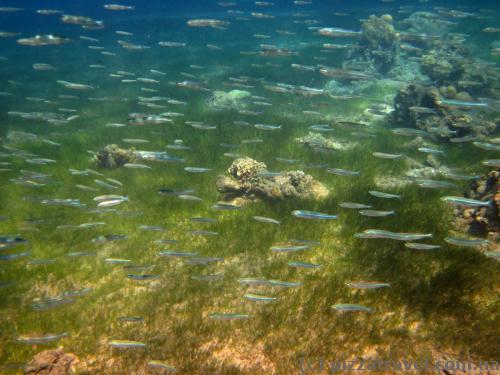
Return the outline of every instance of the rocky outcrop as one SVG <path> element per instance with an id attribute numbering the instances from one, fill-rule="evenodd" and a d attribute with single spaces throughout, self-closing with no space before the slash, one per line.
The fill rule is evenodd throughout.
<path id="1" fill-rule="evenodd" d="M 301 171 L 289 171 L 278 173 L 271 173 L 267 171 L 267 166 L 263 163 L 250 158 L 242 158 L 234 160 L 228 171 L 231 176 L 219 175 L 216 182 L 217 190 L 224 195 L 223 198 L 226 201 L 233 201 L 237 200 L 240 204 L 257 199 L 276 200 L 280 200 L 289 198 L 312 199 L 320 199 L 328 196 L 328 191 L 326 187 L 317 181 L 311 176 Z"/>
<path id="2" fill-rule="evenodd" d="M 25 372 L 26 374 L 41 375 L 68 375 L 74 373 L 73 366 L 78 360 L 74 354 L 64 352 L 62 348 L 59 348 L 55 350 L 46 350 L 36 354 L 26 367 Z"/>
<path id="3" fill-rule="evenodd" d="M 325 138 L 322 134 L 313 132 L 309 132 L 308 135 L 295 139 L 300 144 L 313 149 L 324 150 L 344 150 L 352 148 L 356 145 L 350 142 L 343 142 L 336 140 L 332 138 Z"/>
<path id="4" fill-rule="evenodd" d="M 95 156 L 95 159 L 98 165 L 103 168 L 111 168 L 120 167 L 127 163 L 135 163 L 138 159 L 134 149 L 121 149 L 115 144 L 108 145 Z"/>
<path id="5" fill-rule="evenodd" d="M 454 209 L 456 213 L 459 226 L 466 226 L 470 234 L 482 236 L 491 235 L 497 237 L 500 233 L 500 171 L 496 170 L 490 172 L 479 179 L 472 182 L 464 195 L 468 198 L 484 201 L 491 201 L 491 206 L 474 208 L 466 207 L 458 207 Z"/>
<path id="6" fill-rule="evenodd" d="M 399 127 L 410 127 L 424 130 L 430 134 L 457 142 L 461 141 L 461 137 L 470 137 L 470 140 L 482 137 L 492 133 L 497 127 L 497 124 L 485 119 L 481 113 L 477 112 L 470 112 L 458 111 L 448 108 L 440 103 L 443 98 L 450 98 L 458 100 L 471 100 L 466 93 L 457 93 L 453 87 L 443 87 L 439 88 L 417 84 L 411 84 L 400 90 L 394 100 L 394 110 L 390 115 L 389 119 L 392 124 Z"/>
<path id="7" fill-rule="evenodd" d="M 354 68 L 368 65 L 368 70 L 372 72 L 385 73 L 389 72 L 393 67 L 397 65 L 399 58 L 399 37 L 393 25 L 393 17 L 387 14 L 379 17 L 372 15 L 362 24 L 362 33 L 358 48 L 352 50 L 344 67 Z"/>

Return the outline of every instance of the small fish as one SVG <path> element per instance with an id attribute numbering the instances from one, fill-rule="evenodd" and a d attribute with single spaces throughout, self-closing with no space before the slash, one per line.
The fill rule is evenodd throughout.
<path id="1" fill-rule="evenodd" d="M 406 244 L 405 242 L 405 247 L 412 249 L 421 250 L 433 250 L 441 248 L 441 246 L 439 245 L 428 244 L 412 242 L 407 242 Z"/>
<path id="2" fill-rule="evenodd" d="M 188 232 L 192 235 L 210 236 L 217 236 L 220 234 L 217 232 L 205 230 L 192 230 Z"/>
<path id="3" fill-rule="evenodd" d="M 369 194 L 375 197 L 387 199 L 399 199 L 402 197 L 399 195 L 393 194 L 376 191 L 372 191 L 374 190 L 370 191 L 369 190 Z"/>
<path id="4" fill-rule="evenodd" d="M 134 169 L 153 169 L 149 166 L 144 164 L 136 163 L 125 163 L 124 166 L 125 168 Z"/>
<path id="5" fill-rule="evenodd" d="M 192 173 L 203 173 L 213 170 L 209 168 L 195 167 L 186 167 L 183 169 L 187 172 Z"/>
<path id="6" fill-rule="evenodd" d="M 143 281 L 147 281 L 156 279 L 160 277 L 159 275 L 153 274 L 127 274 L 127 278 L 134 280 Z"/>
<path id="7" fill-rule="evenodd" d="M 226 211 L 229 210 L 237 210 L 241 209 L 241 206 L 240 206 L 233 204 L 221 202 L 211 206 L 211 209 L 216 210 Z"/>
<path id="8" fill-rule="evenodd" d="M 373 152 L 372 155 L 378 158 L 387 159 L 397 159 L 402 157 L 402 154 L 393 154 L 378 152 Z"/>
<path id="9" fill-rule="evenodd" d="M 476 247 L 489 245 L 491 242 L 485 239 L 469 239 L 453 237 L 446 237 L 445 240 L 447 243 L 458 246 L 471 247 Z"/>
<path id="10" fill-rule="evenodd" d="M 259 216 L 253 216 L 253 219 L 260 222 L 268 224 L 271 224 L 280 225 L 280 221 L 271 218 Z"/>
<path id="11" fill-rule="evenodd" d="M 210 315 L 209 313 L 209 318 L 215 320 L 239 320 L 246 319 L 250 318 L 250 315 L 246 314 L 234 313 L 211 313 Z"/>
<path id="12" fill-rule="evenodd" d="M 351 288 L 358 289 L 373 289 L 386 287 L 390 287 L 390 284 L 388 283 L 373 281 L 353 281 L 346 283 L 346 285 Z"/>
<path id="13" fill-rule="evenodd" d="M 276 300 L 277 298 L 275 297 L 271 297 L 258 295 L 252 294 L 246 294 L 245 293 L 244 298 L 251 301 L 262 302 L 271 302 Z"/>
<path id="14" fill-rule="evenodd" d="M 260 278 L 239 278 L 237 281 L 238 283 L 243 285 L 258 286 L 269 285 L 269 284 L 268 280 Z"/>
<path id="15" fill-rule="evenodd" d="M 395 211 L 388 211 L 368 210 L 361 210 L 360 209 L 359 214 L 363 216 L 374 217 L 384 217 L 395 214 Z"/>
<path id="16" fill-rule="evenodd" d="M 139 225 L 138 228 L 139 230 L 150 231 L 164 231 L 165 229 L 164 227 L 155 225 Z"/>
<path id="17" fill-rule="evenodd" d="M 362 312 L 370 312 L 373 310 L 372 309 L 361 305 L 353 304 L 336 304 L 331 306 L 332 309 L 343 312 L 351 311 Z"/>
<path id="18" fill-rule="evenodd" d="M 319 212 L 302 210 L 296 210 L 292 212 L 292 215 L 299 218 L 309 219 L 328 220 L 337 219 L 337 215 L 332 215 Z"/>
<path id="19" fill-rule="evenodd" d="M 158 255 L 162 257 L 178 257 L 182 258 L 189 257 L 194 257 L 198 255 L 198 252 L 193 252 L 173 251 L 163 251 L 158 254 Z"/>
<path id="20" fill-rule="evenodd" d="M 339 204 L 339 206 L 343 208 L 354 209 L 368 209 L 372 208 L 372 206 L 359 203 L 349 202 L 344 202 Z"/>
<path id="21" fill-rule="evenodd" d="M 68 337 L 68 333 L 64 332 L 65 333 L 57 334 L 35 335 L 22 335 L 17 337 L 17 341 L 27 344 L 31 345 L 35 345 L 44 344 L 54 341 L 56 341 L 64 337 Z"/>
<path id="22" fill-rule="evenodd" d="M 356 171 L 349 170 L 336 168 L 329 168 L 325 170 L 329 173 L 330 173 L 338 175 L 349 176 L 356 176 L 360 174 L 360 172 Z"/>
<path id="23" fill-rule="evenodd" d="M 481 149 L 491 151 L 500 151 L 500 145 L 498 145 L 490 143 L 483 142 L 479 142 L 475 141 L 477 142 L 473 142 L 473 145 Z"/>
<path id="24" fill-rule="evenodd" d="M 177 371 L 177 368 L 165 362 L 157 360 L 152 360 L 148 362 L 147 361 L 147 366 L 153 368 L 169 371 L 167 372 L 173 372 Z"/>
<path id="25" fill-rule="evenodd" d="M 441 172 L 445 177 L 450 179 L 457 180 L 462 180 L 467 181 L 479 179 L 482 176 L 476 175 L 463 175 L 450 172 Z"/>
<path id="26" fill-rule="evenodd" d="M 126 264 L 131 262 L 132 261 L 128 259 L 116 258 L 107 258 L 103 260 L 105 261 L 104 262 L 112 264 Z"/>
<path id="27" fill-rule="evenodd" d="M 356 238 L 371 239 L 389 239 L 403 241 L 413 241 L 432 237 L 432 234 L 408 233 L 399 233 L 382 230 L 372 229 L 368 229 L 363 232 L 354 234 Z"/>
<path id="28" fill-rule="evenodd" d="M 284 287 L 288 288 L 293 287 L 298 287 L 303 285 L 303 283 L 301 282 L 293 282 L 277 280 L 270 280 L 268 281 L 269 285 L 279 287 Z"/>
<path id="29" fill-rule="evenodd" d="M 116 348 L 145 348 L 146 344 L 142 342 L 125 340 L 112 340 L 108 343 L 111 347 Z"/>
<path id="30" fill-rule="evenodd" d="M 272 251 L 277 252 L 295 252 L 305 250 L 310 248 L 310 246 L 308 245 L 300 245 L 296 246 L 273 246 L 269 249 Z"/>
<path id="31" fill-rule="evenodd" d="M 500 168 L 500 159 L 489 159 L 491 160 L 486 160 L 482 161 L 482 164 L 488 166 L 493 167 Z"/>
<path id="32" fill-rule="evenodd" d="M 288 262 L 288 265 L 291 267 L 301 268 L 312 269 L 316 269 L 322 267 L 318 264 L 309 263 L 303 262 Z"/>
<path id="33" fill-rule="evenodd" d="M 491 201 L 483 201 L 456 196 L 445 196 L 440 199 L 444 201 L 451 204 L 470 207 L 491 207 L 492 204 Z"/>

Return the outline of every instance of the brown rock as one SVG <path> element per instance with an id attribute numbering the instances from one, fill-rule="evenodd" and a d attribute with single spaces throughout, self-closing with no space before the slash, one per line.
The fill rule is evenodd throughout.
<path id="1" fill-rule="evenodd" d="M 65 353 L 61 347 L 55 350 L 46 350 L 36 354 L 26 368 L 26 374 L 47 375 L 68 375 L 74 373 L 73 366 L 78 361 L 76 355 L 69 353 Z"/>

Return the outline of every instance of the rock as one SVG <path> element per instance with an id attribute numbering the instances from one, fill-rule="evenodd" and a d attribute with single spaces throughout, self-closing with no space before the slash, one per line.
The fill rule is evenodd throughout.
<path id="1" fill-rule="evenodd" d="M 429 133 L 446 139 L 459 138 L 466 136 L 480 139 L 496 131 L 497 125 L 486 118 L 484 114 L 477 112 L 464 113 L 450 109 L 440 104 L 441 96 L 440 92 L 457 95 L 456 91 L 448 87 L 439 89 L 432 86 L 426 86 L 418 84 L 411 84 L 400 90 L 394 99 L 394 110 L 389 116 L 389 121 L 394 125 L 398 127 L 410 127 L 424 130 Z"/>
<path id="2" fill-rule="evenodd" d="M 254 177 L 259 172 L 266 170 L 267 168 L 266 164 L 247 157 L 248 158 L 240 158 L 235 160 L 231 165 L 228 171 L 233 177 L 239 180 L 245 181 L 250 179 Z"/>
<path id="3" fill-rule="evenodd" d="M 312 199 L 322 199 L 328 195 L 328 190 L 325 186 L 318 182 L 311 176 L 301 171 L 290 171 L 284 172 L 278 175 L 262 176 L 258 175 L 258 172 L 262 172 L 267 170 L 267 166 L 263 163 L 257 161 L 250 158 L 242 158 L 234 160 L 228 171 L 232 176 L 218 176 L 216 182 L 217 190 L 224 195 L 222 200 L 234 202 L 237 200 L 239 205 L 256 199 L 281 200 L 289 198 Z"/>
<path id="4" fill-rule="evenodd" d="M 309 132 L 307 136 L 298 138 L 296 140 L 298 143 L 311 148 L 316 149 L 344 150 L 352 148 L 355 146 L 355 143 L 349 142 L 343 142 L 335 140 L 332 138 L 327 138 L 319 133 Z"/>
<path id="5" fill-rule="evenodd" d="M 227 109 L 238 110 L 246 108 L 247 104 L 246 105 L 245 99 L 251 96 L 250 92 L 242 90 L 232 90 L 228 92 L 220 91 L 214 91 L 212 95 L 208 100 L 208 107 L 213 110 Z"/>
<path id="6" fill-rule="evenodd" d="M 485 201 L 492 200 L 492 207 L 480 207 L 476 208 L 464 207 L 457 207 L 455 210 L 457 226 L 461 227 L 465 226 L 470 234 L 478 236 L 483 236 L 492 235 L 496 237 L 500 235 L 500 171 L 496 170 L 490 172 L 482 177 L 478 180 L 471 182 L 467 191 L 463 195 L 468 198 Z"/>
<path id="7" fill-rule="evenodd" d="M 74 373 L 73 367 L 78 361 L 77 357 L 73 354 L 64 352 L 62 348 L 59 348 L 55 350 L 45 350 L 35 355 L 26 368 L 26 374 L 47 375 L 68 375 Z"/>
<path id="8" fill-rule="evenodd" d="M 379 17 L 371 15 L 362 25 L 362 34 L 357 48 L 350 51 L 346 62 L 344 68 L 353 68 L 357 66 L 359 68 L 364 64 L 364 72 L 370 72 L 386 73 L 396 66 L 399 60 L 399 37 L 393 25 L 392 18 L 390 15 L 383 15 Z"/>
<path id="9" fill-rule="evenodd" d="M 115 144 L 108 145 L 95 156 L 95 159 L 98 165 L 103 168 L 111 168 L 120 167 L 127 163 L 135 163 L 138 159 L 134 149 L 121 149 Z"/>

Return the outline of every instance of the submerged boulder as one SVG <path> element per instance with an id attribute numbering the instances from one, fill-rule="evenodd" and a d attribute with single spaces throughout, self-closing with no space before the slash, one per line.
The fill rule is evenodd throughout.
<path id="1" fill-rule="evenodd" d="M 394 111 L 389 115 L 389 119 L 392 124 L 399 127 L 405 127 L 414 128 L 426 131 L 430 134 L 456 142 L 469 141 L 477 138 L 480 139 L 492 133 L 497 128 L 497 124 L 485 118 L 482 113 L 469 111 L 467 112 L 461 111 L 448 107 L 443 104 L 443 99 L 448 98 L 459 100 L 464 100 L 471 99 L 465 94 L 456 92 L 453 87 L 445 87 L 437 88 L 433 86 L 426 86 L 419 84 L 410 84 L 398 92 L 394 99 Z"/>
<path id="2" fill-rule="evenodd" d="M 213 92 L 212 96 L 208 100 L 208 107 L 213 110 L 238 110 L 246 108 L 247 104 L 245 100 L 251 96 L 250 92 L 242 90 L 232 90 L 228 92 L 220 91 L 217 90 Z"/>
<path id="3" fill-rule="evenodd" d="M 455 207 L 455 213 L 457 217 L 457 222 L 459 226 L 465 226 L 470 234 L 479 236 L 494 235 L 496 238 L 500 233 L 500 171 L 496 170 L 490 172 L 479 179 L 470 183 L 468 190 L 464 193 L 465 197 L 477 200 L 486 201 L 491 201 L 491 206 L 471 208 L 472 207 Z"/>
<path id="4" fill-rule="evenodd" d="M 320 199 L 328 196 L 328 191 L 326 187 L 317 181 L 311 176 L 301 171 L 288 171 L 275 174 L 267 171 L 267 166 L 263 163 L 250 158 L 240 158 L 233 161 L 228 170 L 229 176 L 221 175 L 217 177 L 216 185 L 219 192 L 224 194 L 223 199 L 226 201 L 249 201 L 257 199 L 278 200 L 282 200 L 288 198 L 313 199 Z"/>
<path id="5" fill-rule="evenodd" d="M 55 350 L 45 350 L 35 355 L 26 367 L 25 372 L 26 374 L 41 375 L 67 375 L 75 373 L 73 366 L 78 360 L 74 354 L 64 352 L 63 348 L 59 348 Z"/>
<path id="6" fill-rule="evenodd" d="M 134 149 L 121 149 L 115 144 L 108 145 L 95 156 L 95 159 L 98 165 L 103 168 L 111 168 L 120 167 L 127 163 L 135 163 L 138 159 Z"/>
<path id="7" fill-rule="evenodd" d="M 325 138 L 322 134 L 313 132 L 309 132 L 306 136 L 295 139 L 300 144 L 309 147 L 316 150 L 344 150 L 352 148 L 355 146 L 355 143 L 349 142 L 344 142 L 336 140 L 332 138 Z"/>
<path id="8" fill-rule="evenodd" d="M 364 64 L 364 71 L 367 69 L 372 72 L 386 73 L 396 66 L 399 60 L 399 36 L 394 27 L 392 16 L 387 14 L 379 17 L 372 15 L 362 24 L 362 29 L 361 38 L 357 48 L 352 50 L 349 55 L 344 67 L 348 67 L 353 68 L 357 66 L 362 67 Z"/>

